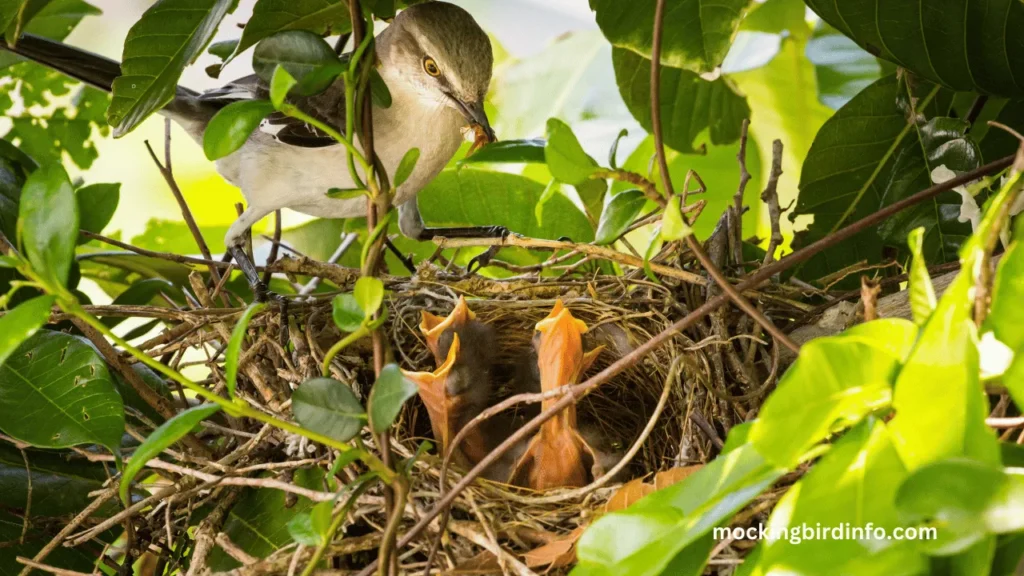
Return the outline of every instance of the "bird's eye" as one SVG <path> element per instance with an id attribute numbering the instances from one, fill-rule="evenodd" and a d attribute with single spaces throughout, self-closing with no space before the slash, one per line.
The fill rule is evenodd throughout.
<path id="1" fill-rule="evenodd" d="M 428 75 L 434 77 L 438 77 L 442 74 L 437 64 L 434 59 L 428 57 L 424 59 L 423 66 Z"/>

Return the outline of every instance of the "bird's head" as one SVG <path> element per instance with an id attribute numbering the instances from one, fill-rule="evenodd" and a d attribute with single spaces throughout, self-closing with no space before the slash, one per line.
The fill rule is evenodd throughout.
<path id="1" fill-rule="evenodd" d="M 429 102 L 453 108 L 463 115 L 469 123 L 481 125 L 493 141 L 493 135 L 484 108 L 484 102 L 491 80 L 493 64 L 493 55 L 490 39 L 466 10 L 447 2 L 433 1 L 410 6 L 397 15 L 392 23 L 379 37 L 378 52 L 382 65 L 382 72 L 387 80 L 401 82 L 414 91 L 418 97 Z"/>

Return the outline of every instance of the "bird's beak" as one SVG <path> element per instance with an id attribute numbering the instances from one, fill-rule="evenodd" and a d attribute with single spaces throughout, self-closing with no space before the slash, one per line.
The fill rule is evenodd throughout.
<path id="1" fill-rule="evenodd" d="M 459 110 L 470 124 L 479 126 L 483 131 L 489 142 L 493 142 L 497 140 L 495 133 L 491 127 L 484 108 L 484 104 L 482 100 L 474 102 L 464 102 L 454 97 L 452 97 L 457 109 Z"/>

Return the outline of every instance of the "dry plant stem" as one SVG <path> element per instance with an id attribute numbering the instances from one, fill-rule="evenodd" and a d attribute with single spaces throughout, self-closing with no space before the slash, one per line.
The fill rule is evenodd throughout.
<path id="1" fill-rule="evenodd" d="M 270 252 L 267 259 L 266 264 L 267 269 L 265 271 L 262 279 L 264 283 L 269 285 L 272 275 L 271 267 L 278 257 L 280 247 L 282 232 L 282 213 L 280 209 L 275 211 L 275 225 L 273 239 L 271 246 Z"/>
<path id="2" fill-rule="evenodd" d="M 783 145 L 782 141 L 777 139 L 773 143 L 773 155 L 772 164 L 767 184 L 760 197 L 767 206 L 771 230 L 771 234 L 763 265 L 767 265 L 775 260 L 775 252 L 784 240 L 780 224 L 782 213 L 777 189 L 779 179 L 782 174 L 782 161 Z"/>
<path id="3" fill-rule="evenodd" d="M 20 556 L 16 557 L 17 562 L 26 566 L 26 570 L 30 571 L 33 569 L 40 570 L 58 576 L 97 576 L 99 572 L 88 573 L 72 570 L 60 568 L 36 562 Z"/>
<path id="4" fill-rule="evenodd" d="M 742 252 L 743 233 L 742 228 L 743 206 L 743 199 L 746 187 L 751 178 L 746 162 L 746 152 L 748 139 L 749 119 L 744 119 L 741 124 L 740 146 L 737 155 L 737 159 L 740 169 L 740 178 L 737 191 L 734 197 L 734 203 L 729 212 L 732 225 L 729 229 L 732 233 L 729 243 L 732 248 L 733 261 L 738 267 L 743 263 Z M 669 180 L 667 172 L 664 177 Z"/>
<path id="5" fill-rule="evenodd" d="M 510 235 L 504 239 L 499 238 L 487 239 L 457 239 L 435 238 L 434 242 L 441 248 L 457 248 L 473 246 L 513 246 L 527 248 L 559 250 L 573 250 L 586 255 L 616 262 L 620 264 L 640 269 L 645 267 L 642 259 L 625 254 L 612 249 L 596 245 L 519 237 L 514 235 Z M 701 285 L 706 284 L 706 279 L 698 274 L 659 264 L 651 263 L 651 269 L 657 274 L 677 279 L 690 284 Z"/>
<path id="6" fill-rule="evenodd" d="M 986 424 L 991 427 L 996 428 L 1015 428 L 1024 426 L 1024 417 L 1007 417 L 1005 418 L 990 418 L 986 419 Z"/>
<path id="7" fill-rule="evenodd" d="M 41 562 L 59 545 L 61 541 L 75 530 L 87 519 L 108 501 L 117 496 L 117 487 L 109 488 L 98 496 L 84 509 L 78 514 L 68 523 L 33 557 L 32 561 L 37 562 Z M 17 576 L 27 576 L 31 572 L 31 568 L 27 567 L 20 572 Z"/>
<path id="8" fill-rule="evenodd" d="M 240 491 L 236 489 L 229 489 L 227 494 L 221 494 L 213 511 L 201 521 L 196 534 L 194 547 L 190 562 L 190 567 L 186 576 L 199 576 L 206 568 L 206 558 L 213 549 L 215 536 L 219 531 L 228 511 L 238 498 Z"/>
<path id="9" fill-rule="evenodd" d="M 538 430 L 540 426 L 570 405 L 579 397 L 621 373 L 707 315 L 728 302 L 728 295 L 721 294 L 712 298 L 649 340 L 586 381 L 574 387 L 574 393 L 566 395 L 548 409 L 526 423 L 512 434 L 474 467 L 409 530 L 398 542 L 399 547 L 406 546 L 421 534 L 439 514 L 457 498 L 459 493 L 467 487 L 506 452 L 523 439 Z M 1009 156 L 990 163 L 941 184 L 937 184 L 882 209 L 771 264 L 742 279 L 735 287 L 739 290 L 749 290 L 761 285 L 772 277 L 810 258 L 821 251 L 844 241 L 885 220 L 898 212 L 985 176 L 996 173 L 1011 165 L 1014 157 Z M 368 576 L 375 567 L 374 562 L 359 574 Z"/>
<path id="10" fill-rule="evenodd" d="M 675 195 L 669 171 L 662 130 L 660 103 L 660 76 L 661 64 L 660 59 L 664 9 L 664 0 L 659 0 L 656 7 L 652 47 L 651 88 L 652 120 L 656 154 L 665 190 L 670 197 Z M 757 322 L 780 343 L 796 353 L 800 347 L 754 307 L 728 280 L 709 258 L 697 239 L 692 234 L 686 237 L 687 245 L 714 280 L 737 306 Z"/>
<path id="11" fill-rule="evenodd" d="M 466 521 L 461 521 L 457 522 L 453 522 L 451 527 L 452 531 L 490 552 L 503 561 L 510 568 L 512 573 L 518 576 L 537 576 L 537 574 L 511 554 L 507 552 L 493 542 L 487 535 L 480 532 L 475 523 Z"/>
<path id="12" fill-rule="evenodd" d="M 84 321 L 78 318 L 71 318 L 74 324 L 97 348 L 106 361 L 119 372 L 141 398 L 164 418 L 169 420 L 175 416 L 177 412 L 168 400 L 158 394 L 142 380 L 138 373 L 134 370 L 130 366 L 99 332 Z M 183 442 L 198 456 L 209 457 L 210 451 L 195 435 L 190 433 L 183 438 Z"/>

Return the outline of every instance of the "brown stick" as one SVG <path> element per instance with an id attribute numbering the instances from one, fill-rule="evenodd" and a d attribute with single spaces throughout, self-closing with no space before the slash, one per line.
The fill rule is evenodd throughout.
<path id="1" fill-rule="evenodd" d="M 738 188 L 734 198 L 734 203 L 729 212 L 732 225 L 730 229 L 732 233 L 729 244 L 732 248 L 734 261 L 737 266 L 742 265 L 742 248 L 743 236 L 742 232 L 743 200 L 746 187 L 751 178 L 746 162 L 746 152 L 748 140 L 749 119 L 743 119 L 741 126 L 740 144 L 737 159 L 740 169 L 740 178 Z"/>
<path id="2" fill-rule="evenodd" d="M 776 139 L 773 143 L 773 159 L 768 182 L 760 197 L 768 208 L 771 233 L 763 265 L 767 265 L 775 260 L 775 252 L 784 240 L 780 223 L 782 213 L 777 188 L 779 179 L 782 174 L 782 162 L 783 144 L 781 140 Z"/>
<path id="3" fill-rule="evenodd" d="M 664 14 L 664 0 L 659 0 L 656 6 L 652 50 L 651 77 L 650 81 L 653 131 L 655 142 L 655 147 L 664 187 L 670 198 L 675 195 L 668 166 L 664 145 L 661 117 L 660 98 L 661 43 Z M 711 260 L 692 233 L 686 239 L 686 243 L 708 273 L 736 305 L 759 324 L 781 344 L 795 352 L 799 350 L 799 346 L 769 320 L 734 287 Z"/>

